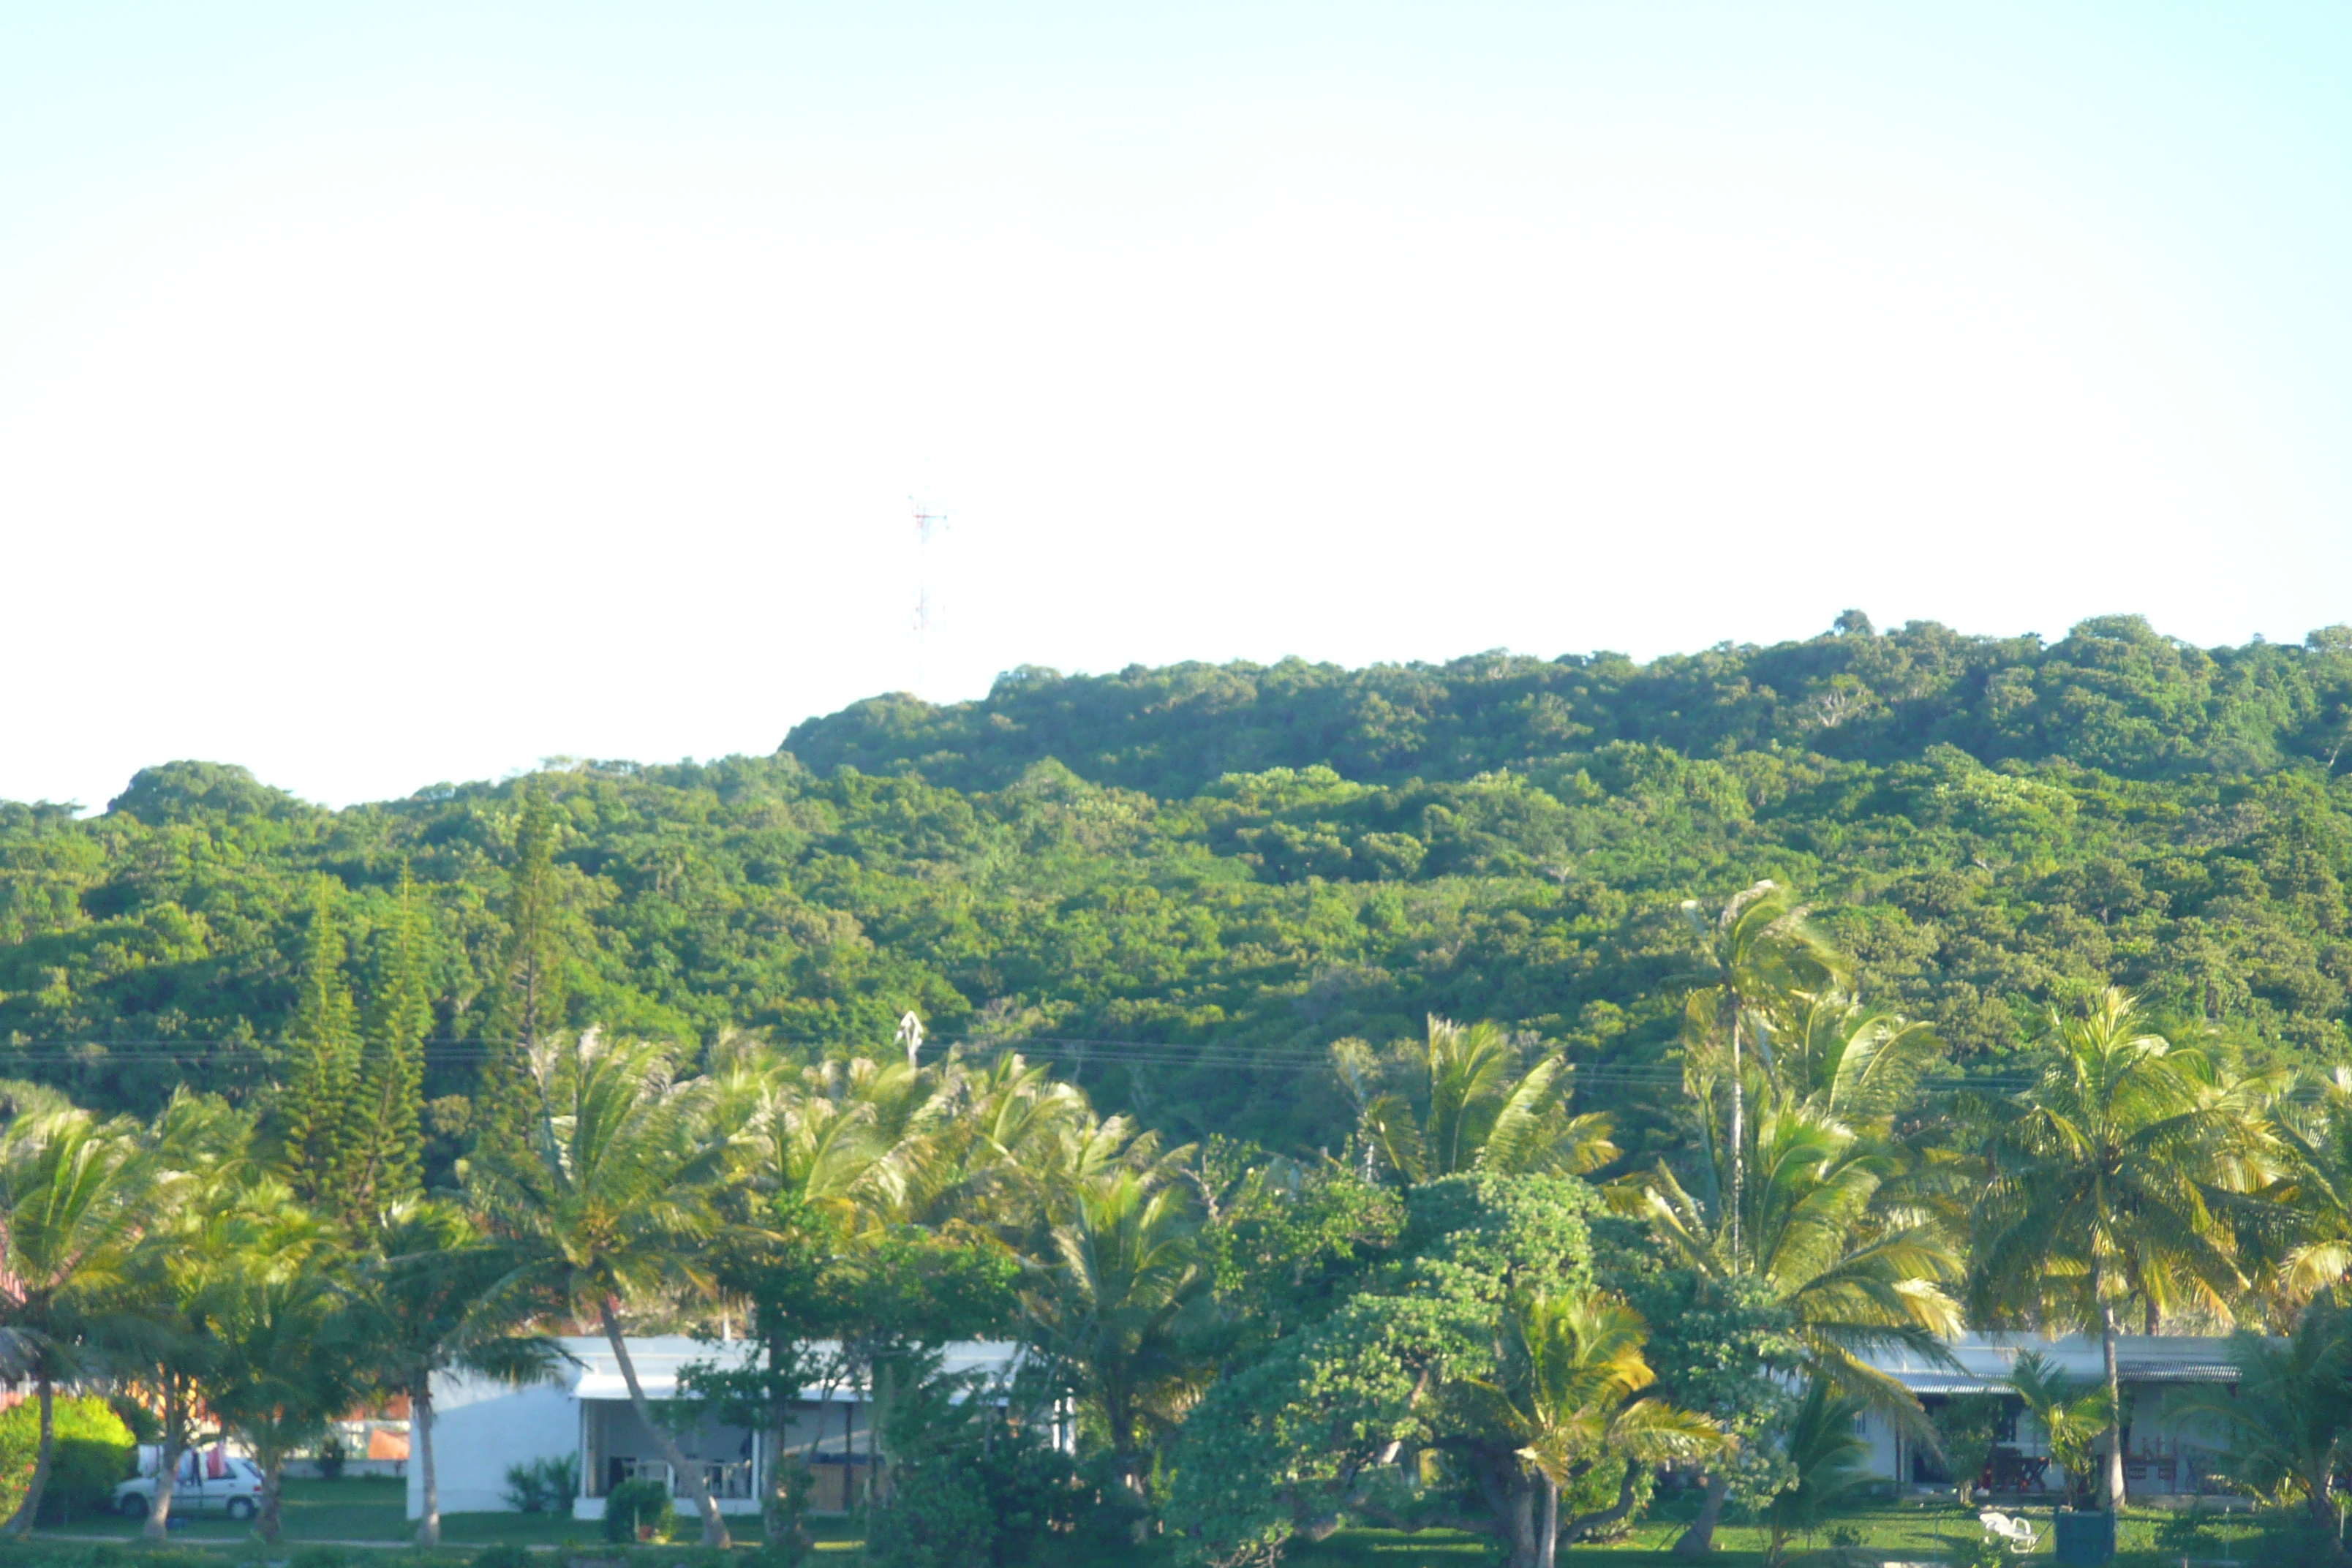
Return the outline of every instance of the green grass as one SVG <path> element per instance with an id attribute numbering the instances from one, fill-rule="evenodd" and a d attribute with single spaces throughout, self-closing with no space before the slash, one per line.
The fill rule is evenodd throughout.
<path id="1" fill-rule="evenodd" d="M 396 1480 L 355 1478 L 336 1481 L 289 1480 L 283 1503 L 287 1547 L 328 1540 L 404 1545 L 413 1531 L 404 1516 L 404 1484 Z M 1318 1543 L 1297 1542 L 1285 1561 L 1306 1568 L 1473 1568 L 1490 1560 L 1493 1549 L 1484 1538 L 1433 1532 L 1412 1536 L 1382 1530 L 1349 1530 Z M 1980 1533 L 1974 1514 L 1947 1502 L 1880 1502 L 1850 1511 L 1833 1521 L 1859 1534 L 1864 1547 L 1887 1556 L 1927 1561 L 1949 1557 Z M 2133 1510 L 2120 1521 L 2118 1568 L 2177 1563 L 2181 1557 L 2259 1560 L 2257 1521 L 2242 1515 L 2208 1518 L 2195 1541 L 2158 1552 L 2158 1531 L 2177 1518 L 2167 1511 Z M 463 1563 L 474 1547 L 506 1541 L 549 1547 L 572 1543 L 593 1550 L 602 1538 L 594 1521 L 502 1512 L 446 1515 L 444 1562 Z M 1666 1568 L 1690 1561 L 1671 1556 L 1667 1550 L 1683 1529 L 1683 1521 L 1664 1514 L 1638 1522 L 1623 1543 L 1569 1548 L 1562 1562 L 1595 1568 Z M 1733 1522 L 1720 1528 L 1711 1563 L 1721 1568 L 1759 1568 L 1765 1560 L 1766 1532 L 1756 1525 Z M 173 1544 L 225 1549 L 252 1542 L 251 1525 L 214 1516 L 173 1532 Z M 139 1533 L 135 1521 L 101 1517 L 41 1531 L 47 1540 L 129 1541 Z M 859 1556 L 846 1521 L 813 1521 L 821 1549 L 847 1565 Z M 729 1520 L 739 1542 L 749 1545 L 760 1536 L 756 1516 Z M 2045 1538 L 2038 1556 L 2047 1561 L 2050 1510 L 2039 1507 L 2027 1512 Z M 1133 1555 L 1136 1565 L 1157 1561 L 1162 1554 L 1148 1549 Z M 691 1520 L 681 1520 L 683 1535 L 692 1542 Z M 1831 1545 L 1826 1531 L 1811 1544 Z"/>
<path id="2" fill-rule="evenodd" d="M 414 1525 L 405 1518 L 405 1481 L 385 1478 L 348 1478 L 335 1481 L 290 1479 L 284 1482 L 282 1506 L 283 1540 L 289 1543 L 336 1541 L 403 1544 L 413 1539 Z M 528 1545 L 594 1544 L 601 1542 L 601 1526 L 595 1521 L 502 1511 L 443 1515 L 444 1543 L 474 1546 L 513 1541 Z M 252 1524 L 208 1513 L 170 1531 L 173 1544 L 230 1544 L 252 1540 Z M 141 1534 L 142 1521 L 104 1515 L 46 1528 L 39 1533 L 49 1540 L 134 1540 Z M 856 1546 L 845 1521 L 819 1520 L 810 1521 L 821 1551 L 847 1552 Z M 755 1516 L 729 1516 L 729 1528 L 740 1542 L 760 1540 L 760 1520 Z M 695 1525 L 690 1516 L 681 1518 L 681 1531 L 691 1541 Z"/>

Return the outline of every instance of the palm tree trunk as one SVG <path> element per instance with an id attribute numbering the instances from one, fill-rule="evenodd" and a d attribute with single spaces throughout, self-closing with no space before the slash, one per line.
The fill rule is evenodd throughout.
<path id="1" fill-rule="evenodd" d="M 433 1413 L 428 1374 L 411 1389 L 412 1428 L 416 1439 L 416 1456 L 421 1483 L 422 1515 L 417 1534 L 418 1544 L 429 1547 L 440 1544 L 441 1523 L 433 1443 Z"/>
<path id="2" fill-rule="evenodd" d="M 38 1410 L 38 1436 L 36 1464 L 22 1501 L 5 1527 L 6 1533 L 20 1537 L 29 1534 L 40 1505 L 52 1466 L 54 1451 L 54 1384 L 46 1372 L 36 1378 Z"/>
<path id="3" fill-rule="evenodd" d="M 1555 1568 L 1559 1525 L 1559 1487 L 1547 1476 L 1544 1481 L 1545 1497 L 1542 1521 L 1537 1545 L 1537 1568 Z"/>
<path id="4" fill-rule="evenodd" d="M 1730 1194 L 1727 1211 L 1729 1250 L 1735 1269 L 1739 1257 L 1743 1189 L 1744 1145 L 1744 1092 L 1740 1059 L 1740 1020 L 1738 1001 L 1735 994 L 1730 1040 Z"/>
<path id="5" fill-rule="evenodd" d="M 184 1386 L 177 1375 L 165 1375 L 163 1420 L 155 1489 L 142 1531 L 143 1539 L 158 1542 L 167 1539 L 168 1523 L 176 1487 L 177 1473 L 185 1447 L 186 1399 Z"/>
<path id="6" fill-rule="evenodd" d="M 731 1539 L 699 1467 L 689 1468 L 673 1436 L 654 1418 L 633 1363 L 628 1354 L 614 1300 L 608 1296 L 599 1301 L 601 1321 L 622 1373 L 635 1410 L 641 1423 L 653 1434 L 675 1476 L 683 1475 L 688 1483 L 702 1521 L 702 1545 L 725 1549 L 732 1546 Z"/>
<path id="7" fill-rule="evenodd" d="M 1728 1474 L 1711 1470 L 1706 1477 L 1706 1492 L 1699 1512 L 1671 1550 L 1675 1555 L 1705 1556 L 1713 1551 L 1713 1532 L 1719 1523 L 1729 1486 Z"/>
<path id="8" fill-rule="evenodd" d="M 283 1453 L 274 1446 L 256 1452 L 263 1475 L 262 1497 L 255 1532 L 263 1542 L 273 1544 L 278 1542 L 282 1527 L 282 1479 Z"/>
<path id="9" fill-rule="evenodd" d="M 2112 1511 L 2122 1508 L 2126 1496 L 2126 1484 L 2122 1447 L 2121 1408 L 2116 1349 L 2116 1321 L 2113 1304 L 2102 1297 L 2100 1303 L 2105 1381 L 2109 1402 L 2105 1493 L 2106 1508 Z M 2093 1277 L 2094 1291 L 2098 1290 L 2099 1279 L 2095 1270 Z"/>

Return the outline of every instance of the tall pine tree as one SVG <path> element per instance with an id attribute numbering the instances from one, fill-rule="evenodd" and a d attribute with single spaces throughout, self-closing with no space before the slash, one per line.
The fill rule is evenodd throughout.
<path id="1" fill-rule="evenodd" d="M 355 1009 L 344 968 L 345 944 L 334 919 L 333 879 L 322 874 L 317 879 L 295 1009 L 285 1037 L 285 1074 L 273 1108 L 278 1157 L 289 1184 L 306 1203 L 333 1206 L 349 1103 L 355 1082 L 358 1039 Z"/>
<path id="2" fill-rule="evenodd" d="M 339 1161 L 337 1206 L 354 1227 L 369 1224 L 389 1205 L 421 1193 L 423 1052 L 433 1024 L 432 997 L 425 963 L 429 929 L 407 865 L 403 864 L 394 923 L 386 933 L 378 984 L 371 997 L 355 1090 L 349 1101 Z"/>
<path id="3" fill-rule="evenodd" d="M 526 795 L 516 842 L 516 858 L 506 913 L 509 927 L 488 1015 L 482 1083 L 476 1100 L 476 1144 L 512 1149 L 521 1138 L 529 1113 L 529 1056 L 552 1040 L 562 1027 L 569 955 L 564 917 L 552 861 L 554 826 L 544 801 L 536 793 Z"/>

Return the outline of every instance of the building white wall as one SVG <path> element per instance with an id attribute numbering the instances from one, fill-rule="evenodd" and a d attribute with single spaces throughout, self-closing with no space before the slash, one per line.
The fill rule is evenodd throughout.
<path id="1" fill-rule="evenodd" d="M 574 1455 L 579 1449 L 579 1407 L 569 1386 L 561 1384 L 518 1389 L 474 1379 L 435 1380 L 433 1452 L 443 1513 L 500 1510 L 507 1506 L 502 1495 L 508 1466 L 530 1460 Z M 407 1517 L 419 1520 L 423 1513 L 422 1448 L 414 1442 L 408 1472 Z"/>

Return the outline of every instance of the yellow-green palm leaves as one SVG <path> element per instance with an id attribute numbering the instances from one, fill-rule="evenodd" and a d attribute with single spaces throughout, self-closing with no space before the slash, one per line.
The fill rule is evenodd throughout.
<path id="1" fill-rule="evenodd" d="M 1936 1356 L 1938 1339 L 1963 1327 L 1960 1307 L 1946 1289 L 1959 1282 L 1962 1266 L 1940 1229 L 1924 1216 L 1881 1207 L 1880 1192 L 1901 1163 L 1842 1123 L 1808 1106 L 1762 1110 L 1751 1153 L 1754 1177 L 1746 1186 L 1746 1246 L 1734 1253 L 1724 1232 L 1664 1166 L 1612 1190 L 1617 1205 L 1643 1214 L 1689 1266 L 1716 1278 L 1745 1273 L 1762 1280 L 1790 1309 L 1814 1374 L 1915 1425 L 1921 1420 L 1916 1403 L 1899 1384 L 1867 1364 L 1870 1351 L 1895 1343 Z"/>
<path id="2" fill-rule="evenodd" d="M 1515 1295 L 1503 1309 L 1496 1378 L 1467 1385 L 1489 1402 L 1500 1424 L 1522 1445 L 1518 1454 L 1545 1482 L 1545 1520 L 1538 1536 L 1538 1563 L 1549 1565 L 1559 1531 L 1558 1505 L 1559 1491 L 1603 1459 L 1650 1465 L 1703 1458 L 1724 1449 L 1728 1439 L 1715 1422 L 1642 1393 L 1655 1380 L 1643 1354 L 1648 1325 L 1629 1305 L 1602 1292 Z"/>
<path id="3" fill-rule="evenodd" d="M 1198 1245 L 1199 1225 L 1183 1188 L 1124 1165 L 1096 1177 L 1073 1193 L 1068 1216 L 1051 1230 L 1055 1258 L 1024 1298 L 1047 1352 L 1067 1366 L 1103 1419 L 1108 1438 L 1130 1486 L 1139 1486 L 1140 1442 L 1147 1430 L 1171 1426 L 1196 1394 L 1205 1370 L 1185 1352 L 1182 1332 L 1186 1313 L 1206 1300 L 1213 1280 Z"/>
<path id="4" fill-rule="evenodd" d="M 89 1337 L 119 1305 L 140 1225 L 155 1195 L 154 1169 L 132 1122 L 103 1121 L 75 1110 L 46 1110 L 20 1118 L 0 1135 L 0 1351 L 14 1375 L 31 1375 L 40 1407 L 40 1436 L 35 1468 L 23 1501 L 5 1527 L 17 1535 L 29 1531 L 48 1475 L 54 1446 L 49 1411 L 56 1382 L 82 1371 Z"/>
<path id="5" fill-rule="evenodd" d="M 2118 1307 L 2135 1298 L 2153 1315 L 2192 1305 L 2228 1321 L 2233 1298 L 2245 1286 L 2231 1217 L 2242 1196 L 2262 1184 L 2280 1158 L 2265 1112 L 2275 1084 L 2229 1079 L 2202 1051 L 2177 1047 L 2145 1028 L 2132 997 L 2111 988 L 2082 1017 L 2054 1020 L 2050 1040 L 2054 1057 L 2035 1085 L 2017 1097 L 1987 1140 L 1991 1178 L 1976 1208 L 1972 1293 L 1983 1320 L 2005 1313 L 2046 1323 L 2097 1329 L 2112 1370 Z M 2119 1498 L 2123 1477 L 2119 1445 L 2106 1465 L 2108 1498 Z"/>
<path id="6" fill-rule="evenodd" d="M 1588 1173 L 1617 1157 L 1607 1116 L 1569 1113 L 1570 1069 L 1559 1055 L 1543 1057 L 1521 1072 L 1518 1048 L 1504 1030 L 1488 1021 L 1465 1026 L 1432 1016 L 1423 1043 L 1399 1048 L 1384 1062 L 1359 1042 L 1344 1041 L 1334 1048 L 1335 1066 L 1359 1105 L 1362 1132 L 1389 1165 L 1412 1184 L 1477 1170 L 1498 1173 Z M 1398 1077 L 1410 1079 L 1410 1090 L 1382 1087 Z"/>
<path id="7" fill-rule="evenodd" d="M 1695 900 L 1682 906 L 1701 933 L 1701 967 L 1685 996 L 1684 1042 L 1685 1086 L 1702 1108 L 1705 1135 L 1723 1171 L 1727 1197 L 1724 1243 L 1735 1255 L 1742 1247 L 1746 1173 L 1748 1062 L 1752 1056 L 1769 1068 L 1772 1065 L 1771 1036 L 1787 1023 L 1798 999 L 1838 990 L 1843 982 L 1843 960 L 1811 927 L 1789 890 L 1766 879 L 1733 897 L 1712 922 L 1705 921 Z M 1727 1116 L 1718 1149 L 1715 1110 L 1717 1089 L 1725 1090 Z"/>
<path id="8" fill-rule="evenodd" d="M 519 1135 L 492 1142 L 466 1172 L 471 1196 L 513 1261 L 513 1277 L 500 1288 L 543 1293 L 599 1321 L 620 1365 L 634 1406 L 696 1497 L 707 1545 L 725 1545 L 730 1538 L 698 1467 L 688 1467 L 673 1438 L 655 1420 L 626 1349 L 619 1314 L 626 1305 L 713 1289 L 710 1244 L 719 1227 L 711 1194 L 729 1149 L 714 1133 L 708 1084 L 674 1082 L 667 1055 L 647 1045 L 604 1041 L 593 1031 L 572 1047 L 541 1046 L 532 1050 Z"/>

